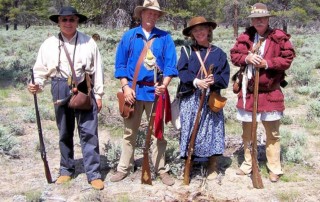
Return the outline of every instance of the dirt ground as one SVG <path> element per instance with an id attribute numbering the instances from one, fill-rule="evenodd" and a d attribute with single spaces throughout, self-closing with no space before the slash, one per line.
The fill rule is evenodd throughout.
<path id="1" fill-rule="evenodd" d="M 173 186 L 164 186 L 158 178 L 153 180 L 153 186 L 140 184 L 141 175 L 140 168 L 134 173 L 121 182 L 113 183 L 108 180 L 113 172 L 106 165 L 105 157 L 101 155 L 102 163 L 102 172 L 106 189 L 99 191 L 93 190 L 88 183 L 81 163 L 82 159 L 81 150 L 78 138 L 75 138 L 75 145 L 77 164 L 77 175 L 71 182 L 63 185 L 47 184 L 44 172 L 43 164 L 38 151 L 38 136 L 36 124 L 29 124 L 25 126 L 26 131 L 26 135 L 19 137 L 20 145 L 19 149 L 22 155 L 16 158 L 2 154 L 0 158 L 0 162 L 2 173 L 0 176 L 0 195 L 1 201 L 12 201 L 16 202 L 29 201 L 39 201 L 58 202 L 66 201 L 70 202 L 77 201 L 100 201 L 113 202 L 132 201 L 136 202 L 185 201 L 243 201 L 247 202 L 252 201 L 320 201 L 319 157 L 311 158 L 315 166 L 311 167 L 301 168 L 297 170 L 291 169 L 287 175 L 297 175 L 296 180 L 292 181 L 281 180 L 277 183 L 271 183 L 266 176 L 262 177 L 264 188 L 260 189 L 253 188 L 251 178 L 247 176 L 238 176 L 235 174 L 236 168 L 236 163 L 232 162 L 234 153 L 238 148 L 229 146 L 224 156 L 224 164 L 219 165 L 222 171 L 217 179 L 209 182 L 200 176 L 193 176 L 189 186 L 183 184 L 183 178 L 177 177 Z M 59 164 L 59 152 L 56 134 L 44 133 L 45 135 L 47 156 L 53 180 L 57 179 Z M 103 147 L 110 139 L 109 132 L 105 130 L 100 132 L 100 140 L 101 152 L 103 155 Z M 55 127 L 54 121 L 44 121 L 43 125 Z M 313 151 L 315 156 L 319 156 L 319 148 L 310 147 Z"/>

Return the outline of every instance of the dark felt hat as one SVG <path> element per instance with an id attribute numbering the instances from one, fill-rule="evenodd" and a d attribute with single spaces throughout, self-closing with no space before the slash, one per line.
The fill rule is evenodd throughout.
<path id="1" fill-rule="evenodd" d="M 70 6 L 66 6 L 68 7 L 62 7 L 59 12 L 60 13 L 56 15 L 52 15 L 48 18 L 52 21 L 56 23 L 58 23 L 58 17 L 61 16 L 69 16 L 74 15 L 78 16 L 79 20 L 79 23 L 85 22 L 87 19 L 87 17 L 79 13 L 78 12 L 76 9 Z"/>
<path id="2" fill-rule="evenodd" d="M 191 29 L 197 25 L 206 25 L 211 26 L 213 30 L 216 28 L 217 24 L 215 22 L 211 21 L 207 21 L 204 17 L 200 16 L 196 17 L 195 17 L 190 20 L 188 24 L 189 26 L 184 29 L 183 30 L 183 35 L 188 36 L 190 36 L 191 32 L 190 34 Z"/>

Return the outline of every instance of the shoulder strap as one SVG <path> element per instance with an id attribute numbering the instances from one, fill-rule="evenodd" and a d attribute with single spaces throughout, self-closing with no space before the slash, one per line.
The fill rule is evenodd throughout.
<path id="1" fill-rule="evenodd" d="M 204 61 L 203 61 L 200 55 L 200 54 L 199 50 L 195 49 L 196 54 L 199 60 L 201 67 L 199 71 L 200 72 L 201 70 L 204 74 L 206 78 L 208 75 L 208 73 L 205 67 L 204 62 L 205 61 L 206 61 L 207 58 L 209 54 L 211 48 L 210 47 L 207 51 L 206 55 L 205 55 Z"/>
<path id="2" fill-rule="evenodd" d="M 182 47 L 184 50 L 188 58 L 188 60 L 191 54 L 191 48 L 189 44 L 188 46 L 184 46 Z"/>
<path id="3" fill-rule="evenodd" d="M 155 38 L 153 38 L 147 42 L 144 47 L 141 53 L 137 63 L 135 69 L 133 80 L 132 88 L 135 92 L 136 86 L 136 84 L 139 71 L 140 71 L 141 65 L 145 56 L 147 52 L 148 47 L 151 47 L 151 45 L 153 42 Z"/>

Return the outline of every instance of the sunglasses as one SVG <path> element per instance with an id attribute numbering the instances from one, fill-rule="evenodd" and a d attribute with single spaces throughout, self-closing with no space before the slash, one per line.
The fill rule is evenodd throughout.
<path id="1" fill-rule="evenodd" d="M 61 19 L 61 22 L 68 22 L 73 23 L 77 20 L 73 18 L 67 19 L 68 18 L 65 18 Z"/>

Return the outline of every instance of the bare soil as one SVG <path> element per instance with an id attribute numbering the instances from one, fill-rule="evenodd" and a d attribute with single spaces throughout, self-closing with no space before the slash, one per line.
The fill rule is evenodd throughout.
<path id="1" fill-rule="evenodd" d="M 108 167 L 108 162 L 104 155 L 105 147 L 109 140 L 120 145 L 120 139 L 111 138 L 108 130 L 99 128 L 100 149 L 102 162 L 101 166 L 105 188 L 101 191 L 93 190 L 87 180 L 82 164 L 82 155 L 78 136 L 75 137 L 75 156 L 77 163 L 75 178 L 69 183 L 62 185 L 48 184 L 45 177 L 43 165 L 38 148 L 38 134 L 36 124 L 29 123 L 24 125 L 25 135 L 17 137 L 20 143 L 18 148 L 19 155 L 0 154 L 0 162 L 2 174 L 0 178 L 0 201 L 42 201 L 55 202 L 66 201 L 70 202 L 77 201 L 122 201 L 144 202 L 177 201 L 241 201 L 246 202 L 253 201 L 302 201 L 315 202 L 320 200 L 319 136 L 308 134 L 308 144 L 307 151 L 310 155 L 307 161 L 303 164 L 285 165 L 284 170 L 285 174 L 278 183 L 271 183 L 266 174 L 262 174 L 264 189 L 253 189 L 251 178 L 247 176 L 239 176 L 235 174 L 241 155 L 242 148 L 240 135 L 236 137 L 226 137 L 226 144 L 227 148 L 224 156 L 220 158 L 220 174 L 216 180 L 209 181 L 202 177 L 201 172 L 206 167 L 201 164 L 195 165 L 190 185 L 184 185 L 182 176 L 175 176 L 175 185 L 166 187 L 158 178 L 153 179 L 153 186 L 140 184 L 141 174 L 140 168 L 141 156 L 136 156 L 137 170 L 121 182 L 113 183 L 108 180 L 114 171 Z M 51 173 L 54 181 L 58 176 L 60 155 L 58 145 L 58 136 L 54 121 L 42 121 L 44 128 L 47 156 Z M 287 113 L 292 114 L 293 118 L 298 114 L 296 109 L 287 109 Z M 287 130 L 301 130 L 298 125 L 290 125 Z M 263 139 L 263 130 L 259 129 L 259 137 Z"/>

